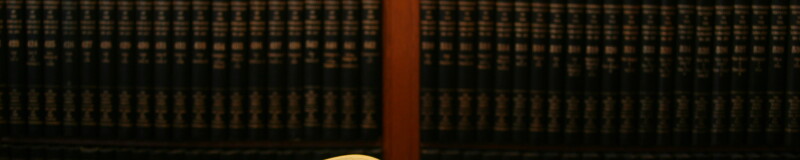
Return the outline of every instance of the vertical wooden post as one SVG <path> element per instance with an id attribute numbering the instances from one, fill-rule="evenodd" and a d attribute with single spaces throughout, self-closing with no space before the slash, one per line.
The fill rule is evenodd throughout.
<path id="1" fill-rule="evenodd" d="M 419 0 L 383 0 L 383 35 L 382 39 L 384 56 L 383 63 L 384 67 L 383 78 L 384 91 L 383 98 L 383 160 L 418 160 L 420 155 L 419 88 L 420 45 L 419 20 Z"/>

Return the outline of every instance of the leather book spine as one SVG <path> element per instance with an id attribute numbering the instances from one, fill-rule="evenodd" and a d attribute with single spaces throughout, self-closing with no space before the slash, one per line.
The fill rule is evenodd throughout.
<path id="1" fill-rule="evenodd" d="M 767 105 L 765 108 L 766 115 L 765 120 L 765 143 L 768 145 L 779 145 L 783 140 L 783 134 L 781 130 L 784 128 L 785 118 L 783 114 L 786 110 L 785 106 L 786 102 L 787 62 L 788 32 L 787 21 L 789 18 L 788 9 L 789 4 L 787 0 L 772 0 L 770 6 L 769 43 L 770 47 L 767 48 L 768 56 L 767 63 L 768 67 L 767 88 L 766 96 L 767 100 Z"/>
<path id="2" fill-rule="evenodd" d="M 26 136 L 33 137 L 38 137 L 42 135 L 43 121 L 44 117 L 40 116 L 44 107 L 43 103 L 44 97 L 42 94 L 43 84 L 43 70 L 44 66 L 43 61 L 43 52 L 44 48 L 43 43 L 43 27 L 42 23 L 43 17 L 43 7 L 42 9 L 43 0 L 30 0 L 24 1 L 25 5 L 25 13 L 26 17 L 24 21 L 25 25 L 25 33 L 26 41 L 24 41 L 26 44 L 25 50 L 27 58 L 25 62 L 26 72 L 26 87 L 25 96 L 27 101 L 24 110 L 25 114 L 24 115 L 27 126 Z"/>
<path id="3" fill-rule="evenodd" d="M 511 89 L 514 76 L 513 73 L 513 32 L 513 0 L 497 0 L 495 3 L 495 28 L 496 37 L 495 41 L 494 78 L 494 96 L 493 100 L 494 108 L 493 136 L 494 142 L 503 143 L 507 143 L 511 141 L 510 127 L 512 116 L 512 98 Z M 440 77 L 440 84 L 450 83 Z M 440 76 L 450 76 L 440 72 Z M 440 33 L 445 34 L 441 31 L 444 27 L 440 26 Z M 440 62 L 446 61 L 444 59 L 440 59 Z M 446 48 L 443 43 L 441 48 Z"/>
<path id="4" fill-rule="evenodd" d="M 438 47 L 437 38 L 438 25 L 437 21 L 438 17 L 436 16 L 438 12 L 437 8 L 438 0 L 421 0 L 420 5 L 420 44 L 421 48 L 420 52 L 421 56 L 420 83 L 420 107 L 421 120 L 420 118 L 421 141 L 424 142 L 435 141 L 436 137 L 436 97 L 437 73 Z M 347 62 L 343 60 L 343 68 Z M 343 69 L 343 74 L 347 72 L 347 70 Z"/>
<path id="5" fill-rule="evenodd" d="M 642 22 L 641 6 L 641 2 L 637 0 L 624 0 L 622 7 L 622 42 L 620 65 L 621 72 L 620 77 L 620 108 L 619 117 L 620 123 L 619 134 L 620 145 L 633 145 L 635 142 L 635 138 L 637 127 L 637 111 L 640 106 L 637 102 L 640 98 L 638 94 L 640 67 L 641 63 L 640 56 L 642 52 L 641 26 Z"/>
<path id="6" fill-rule="evenodd" d="M 712 102 L 712 110 L 709 145 L 723 145 L 727 143 L 728 128 L 729 120 L 728 116 L 731 108 L 729 99 L 731 88 L 730 84 L 731 74 L 731 68 L 732 40 L 732 34 L 733 6 L 731 1 L 717 0 L 714 6 L 714 39 L 712 78 L 712 90 L 711 94 Z"/>
<path id="7" fill-rule="evenodd" d="M 694 1 L 678 1 L 677 14 L 677 36 L 676 43 L 677 49 L 675 66 L 674 85 L 674 103 L 673 136 L 673 145 L 686 145 L 690 139 L 691 123 L 691 100 L 692 94 L 693 64 L 695 32 L 695 5 Z"/>
<path id="8" fill-rule="evenodd" d="M 139 139 L 148 139 L 152 138 L 152 130 L 153 122 L 151 119 L 153 103 L 152 92 L 153 77 L 152 73 L 154 56 L 153 51 L 154 46 L 153 35 L 153 0 L 142 0 L 135 2 L 135 47 L 134 64 L 135 68 L 134 75 L 135 82 L 133 86 L 134 94 L 134 123 L 135 127 L 134 132 L 135 137 Z"/>
<path id="9" fill-rule="evenodd" d="M 602 70 L 601 66 L 602 54 L 602 15 L 602 0 L 586 0 L 585 15 L 584 19 L 585 27 L 585 39 L 583 63 L 583 70 L 582 74 L 583 78 L 583 106 L 581 136 L 582 140 L 580 144 L 595 145 L 600 141 L 599 132 L 601 122 L 600 119 L 601 89 Z"/>
<path id="10" fill-rule="evenodd" d="M 114 104 L 115 82 L 115 73 L 117 54 L 117 48 L 118 44 L 116 40 L 118 32 L 117 31 L 117 23 L 115 13 L 116 1 L 98 1 L 98 14 L 100 14 L 98 20 L 99 37 L 98 41 L 99 45 L 98 66 L 97 84 L 98 94 L 98 133 L 99 138 L 108 139 L 116 138 L 115 129 L 115 124 L 116 118 L 112 118 L 113 111 L 115 107 Z"/>
<path id="11" fill-rule="evenodd" d="M 133 74 L 135 67 L 134 62 L 135 58 L 134 37 L 135 30 L 134 22 L 135 18 L 134 1 L 117 1 L 115 15 L 117 25 L 116 29 L 117 33 L 116 41 L 118 42 L 117 48 L 117 53 L 113 53 L 117 57 L 114 62 L 116 65 L 116 69 L 114 72 L 116 79 L 114 88 L 116 101 L 114 105 L 116 106 L 114 113 L 116 121 L 115 125 L 116 129 L 117 138 L 122 139 L 128 139 L 133 138 L 133 103 L 134 85 Z"/>
<path id="12" fill-rule="evenodd" d="M 352 133 L 344 134 L 344 120 L 339 118 L 343 110 L 339 105 L 340 89 L 340 80 L 339 75 L 340 69 L 341 43 L 339 39 L 342 33 L 341 22 L 342 2 L 334 0 L 321 2 L 323 7 L 322 38 L 321 43 L 323 44 L 321 61 L 322 65 L 321 74 L 323 80 L 321 84 L 321 107 L 322 117 L 321 122 L 323 137 L 324 139 L 331 140 L 339 139 L 344 140 L 345 135 L 350 139 L 355 138 Z M 353 132 L 354 126 L 351 125 L 349 129 Z"/>
<path id="13" fill-rule="evenodd" d="M 749 76 L 747 93 L 749 106 L 747 110 L 746 141 L 747 145 L 759 145 L 764 141 L 766 118 L 768 100 L 765 93 L 768 91 L 767 81 L 769 66 L 768 66 L 770 34 L 770 1 L 753 1 L 751 5 L 751 19 L 750 28 L 751 38 L 750 45 L 751 49 L 749 67 Z"/>
<path id="14" fill-rule="evenodd" d="M 227 120 L 226 111 L 229 106 L 229 99 L 228 95 L 230 92 L 228 87 L 229 75 L 228 68 L 233 66 L 227 62 L 231 59 L 230 28 L 230 17 L 231 13 L 230 6 L 230 0 L 211 0 L 211 48 L 211 72 L 210 70 L 211 83 L 210 87 L 211 93 L 211 110 L 210 125 L 211 131 L 210 136 L 211 140 L 226 140 L 228 136 L 226 131 L 228 127 L 226 124 Z"/>
<path id="15" fill-rule="evenodd" d="M 457 38 L 456 1 L 454 0 L 438 0 L 437 24 L 438 51 L 437 54 L 437 80 L 436 84 L 437 96 L 436 110 L 438 122 L 436 126 L 438 141 L 446 142 L 453 141 L 455 137 L 454 112 L 456 102 L 454 89 L 456 89 L 456 74 L 457 72 L 455 63 L 456 59 L 455 55 L 457 52 L 455 45 Z"/>
<path id="16" fill-rule="evenodd" d="M 43 136 L 52 137 L 60 136 L 61 134 L 59 127 L 62 125 L 62 121 L 59 120 L 57 115 L 60 105 L 59 93 L 61 88 L 60 83 L 61 78 L 60 69 L 61 60 L 59 55 L 60 51 L 60 46 L 59 41 L 61 41 L 59 34 L 60 27 L 59 22 L 61 17 L 59 15 L 60 1 L 56 0 L 45 0 L 43 6 L 43 29 L 44 38 L 43 43 L 44 51 L 42 64 L 43 66 L 43 93 L 44 98 L 43 100 L 44 108 L 41 114 L 43 119 Z M 3 97 L 2 92 L 3 94 L 3 84 L 0 84 L 0 97 Z M 5 116 L 0 116 L 3 120 L 0 121 L 6 121 Z M 4 70 L 0 69 L 0 74 L 4 74 Z M 0 105 L 5 106 L 2 101 L 0 99 Z M 0 107 L 0 114 L 2 114 L 2 107 Z M 0 122 L 0 128 L 4 125 Z M 0 83 L 4 82 L 0 79 Z"/>
<path id="17" fill-rule="evenodd" d="M 545 144 L 545 134 L 547 122 L 546 109 L 547 72 L 548 70 L 547 49 L 549 45 L 549 34 L 548 25 L 549 5 L 547 0 L 536 0 L 531 3 L 531 22 L 530 26 L 531 38 L 531 52 L 529 64 L 530 68 L 529 79 L 529 98 L 530 106 L 528 114 L 530 122 L 528 128 L 528 144 Z M 482 77 L 479 74 L 478 78 Z"/>
<path id="18" fill-rule="evenodd" d="M 338 76 L 339 80 L 338 88 L 339 87 L 338 105 L 340 106 L 341 124 L 341 134 L 343 139 L 351 140 L 360 137 L 359 132 L 359 117 L 358 111 L 360 72 L 359 55 L 361 46 L 359 42 L 360 28 L 360 1 L 356 0 L 343 0 L 341 4 L 340 40 L 342 41 L 339 47 L 340 49 L 338 58 L 339 74 Z"/>
<path id="19" fill-rule="evenodd" d="M 657 103 L 658 99 L 657 95 L 658 89 L 658 64 L 659 56 L 658 52 L 659 44 L 659 30 L 660 22 L 659 18 L 660 8 L 660 2 L 657 0 L 645 0 L 641 5 L 641 11 L 642 15 L 641 24 L 641 45 L 639 57 L 638 94 L 639 98 L 638 101 L 639 105 L 637 119 L 637 136 L 636 143 L 641 146 L 645 146 L 652 145 L 657 125 Z"/>
<path id="20" fill-rule="evenodd" d="M 321 131 L 322 103 L 322 94 L 321 89 L 322 79 L 322 66 L 321 62 L 322 56 L 322 46 L 320 42 L 322 42 L 322 19 L 324 18 L 322 4 L 322 0 L 303 0 L 303 24 L 302 28 L 303 38 L 303 47 L 301 52 L 302 72 L 302 106 L 303 138 L 307 140 L 314 140 L 322 138 Z"/>
<path id="21" fill-rule="evenodd" d="M 171 48 L 171 53 L 168 57 L 171 65 L 169 68 L 170 72 L 170 83 L 172 87 L 169 90 L 169 99 L 171 99 L 170 105 L 173 106 L 169 110 L 170 116 L 167 117 L 170 123 L 171 129 L 170 138 L 177 140 L 184 140 L 189 139 L 189 106 L 190 94 L 189 90 L 191 79 L 191 63 L 190 58 L 192 37 L 191 36 L 191 2 L 188 0 L 176 0 L 171 1 L 172 9 L 169 14 L 173 17 L 170 23 L 170 33 L 173 43 L 167 45 Z"/>
<path id="22" fill-rule="evenodd" d="M 712 109 L 712 99 L 710 95 L 712 82 L 711 75 L 713 64 L 712 60 L 714 44 L 713 43 L 713 30 L 714 25 L 713 21 L 714 13 L 714 0 L 702 0 L 696 2 L 695 35 L 695 48 L 693 62 L 693 68 L 694 72 L 693 79 L 693 83 L 692 124 L 691 134 L 692 134 L 691 145 L 702 146 L 708 144 Z"/>
<path id="23" fill-rule="evenodd" d="M 512 28 L 512 53 L 511 60 L 512 76 L 510 94 L 510 125 L 511 143 L 522 143 L 527 142 L 528 102 L 529 98 L 528 91 L 530 83 L 529 77 L 530 69 L 530 38 L 531 10 L 531 1 L 525 0 L 513 0 Z M 472 80 L 474 77 L 459 77 L 459 80 L 463 81 L 466 79 Z M 463 31 L 459 30 L 459 34 L 464 35 L 465 33 L 474 34 L 468 31 Z M 459 55 L 464 52 L 464 48 L 459 46 Z M 459 40 L 465 40 L 464 36 L 459 36 Z M 459 71 L 458 74 L 461 75 L 463 71 Z M 459 21 L 460 25 L 464 21 Z M 461 65 L 461 59 L 458 64 Z M 459 94 L 459 100 L 462 98 Z"/>
<path id="24" fill-rule="evenodd" d="M 171 29 L 172 16 L 171 11 L 171 1 L 167 0 L 154 0 L 153 5 L 153 40 L 152 72 L 152 109 L 151 111 L 153 127 L 152 132 L 154 139 L 161 140 L 165 140 L 170 139 L 170 122 L 168 117 L 172 117 L 168 113 L 171 107 L 170 89 L 172 88 L 170 67 L 173 65 L 170 62 L 170 56 L 173 54 L 171 50 L 172 46 L 170 46 L 174 41 L 170 35 L 173 31 Z"/>
<path id="25" fill-rule="evenodd" d="M 267 60 L 271 60 L 269 53 L 270 49 L 264 47 L 270 47 L 268 40 L 269 34 L 275 29 L 268 23 L 270 11 L 267 7 L 269 3 L 268 1 L 250 0 L 247 5 L 249 19 L 247 23 L 247 31 L 248 35 L 245 44 L 248 44 L 247 48 L 248 52 L 244 57 L 247 70 L 245 77 L 247 82 L 245 92 L 247 101 L 245 103 L 247 110 L 243 114 L 246 124 L 246 135 L 247 139 L 256 140 L 267 138 L 266 128 L 268 111 L 267 104 L 269 104 L 267 91 L 268 77 L 272 76 L 268 74 L 268 64 Z"/>
<path id="26" fill-rule="evenodd" d="M 729 117 L 729 125 L 727 132 L 730 133 L 727 140 L 730 145 L 736 145 L 743 144 L 745 138 L 745 134 L 747 123 L 747 114 L 748 98 L 747 93 L 749 76 L 748 69 L 749 71 L 750 42 L 750 5 L 749 1 L 743 0 L 738 0 L 733 2 L 732 32 L 733 32 L 731 60 L 730 95 L 729 102 L 731 106 Z"/>
<path id="27" fill-rule="evenodd" d="M 655 144 L 659 146 L 664 146 L 671 143 L 673 113 L 674 109 L 673 102 L 673 85 L 675 70 L 674 71 L 676 50 L 675 46 L 676 42 L 676 2 L 672 0 L 662 0 L 658 6 L 660 7 L 659 20 L 659 35 L 658 42 L 659 44 L 657 52 L 658 56 L 658 73 L 657 104 L 655 140 Z"/>
<path id="28" fill-rule="evenodd" d="M 304 97 L 303 86 L 303 63 L 304 33 L 303 9 L 304 3 L 302 0 L 287 0 L 287 6 L 288 14 L 287 21 L 287 41 L 288 45 L 286 59 L 286 88 L 286 110 L 287 116 L 286 121 L 287 135 L 289 139 L 299 139 L 303 137 L 303 105 L 302 105 Z"/>
<path id="29" fill-rule="evenodd" d="M 81 113 L 79 117 L 80 123 L 81 137 L 96 137 L 97 133 L 98 123 L 96 115 L 97 114 L 98 100 L 97 89 L 99 61 L 98 51 L 99 47 L 98 42 L 98 20 L 99 18 L 97 0 L 81 0 L 79 3 L 80 16 L 79 25 L 79 40 L 80 52 L 78 56 L 80 75 L 80 107 Z"/>
<path id="30" fill-rule="evenodd" d="M 359 58 L 361 59 L 361 96 L 360 110 L 361 115 L 360 124 L 361 132 L 359 135 L 365 140 L 374 140 L 380 136 L 381 112 L 381 88 L 382 84 L 381 75 L 382 66 L 381 50 L 381 30 L 380 30 L 382 13 L 380 9 L 382 5 L 380 0 L 361 0 L 361 30 L 362 50 Z"/>
<path id="31" fill-rule="evenodd" d="M 494 46 L 493 44 L 495 40 L 494 24 L 495 18 L 495 3 L 491 0 L 478 0 L 477 3 L 478 10 L 477 11 L 478 20 L 477 30 L 478 34 L 477 39 L 478 44 L 477 49 L 476 94 L 476 129 L 476 140 L 479 142 L 487 142 L 491 140 L 492 126 L 492 97 L 493 79 L 494 73 L 493 69 L 494 65 Z M 431 41 L 434 45 L 437 40 L 435 39 Z M 433 61 L 438 62 L 438 58 L 434 58 Z M 439 20 L 433 19 L 434 23 Z M 433 75 L 439 74 L 434 72 Z"/>
<path id="32" fill-rule="evenodd" d="M 79 14 L 77 9 L 79 4 L 77 0 L 65 0 L 61 2 L 60 11 L 61 30 L 59 34 L 61 39 L 59 56 L 61 60 L 60 67 L 61 79 L 59 82 L 61 89 L 59 93 L 61 96 L 60 122 L 62 122 L 61 129 L 64 137 L 75 137 L 79 135 L 78 129 L 78 102 L 78 87 L 80 80 L 78 75 L 78 43 L 78 36 L 79 32 L 78 23 Z M 9 24 L 9 30 L 13 27 Z M 15 53 L 10 50 L 10 53 Z M 11 71 L 7 73 L 12 74 Z M 11 35 L 9 31 L 9 36 Z"/>
<path id="33" fill-rule="evenodd" d="M 565 72 L 566 74 L 565 64 L 567 44 L 566 32 L 565 28 L 567 27 L 566 22 L 567 22 L 566 5 L 566 1 L 551 1 L 549 4 L 549 16 L 550 20 L 548 28 L 549 30 L 549 42 L 547 59 L 549 62 L 548 66 L 547 95 L 547 127 L 546 131 L 547 137 L 547 144 L 559 144 L 562 142 L 564 116 L 564 88 Z"/>
<path id="34" fill-rule="evenodd" d="M 456 65 L 457 71 L 456 94 L 457 100 L 456 119 L 454 120 L 456 136 L 454 135 L 458 141 L 465 142 L 470 142 L 474 140 L 474 122 L 473 120 L 475 108 L 476 64 L 476 21 L 476 0 L 462 0 L 457 2 L 458 9 L 457 20 L 457 26 L 458 38 L 456 47 L 458 51 L 456 54 L 457 61 Z M 525 112 L 521 112 L 517 114 L 525 114 Z"/>
<path id="35" fill-rule="evenodd" d="M 619 137 L 618 138 L 619 119 L 618 115 L 619 109 L 619 89 L 621 44 L 621 26 L 622 0 L 605 0 L 603 3 L 603 15 L 602 19 L 603 27 L 603 37 L 602 41 L 603 53 L 601 63 L 601 86 L 602 94 L 600 119 L 601 123 L 600 134 L 601 144 L 606 145 L 610 145 L 617 144 Z"/>
<path id="36" fill-rule="evenodd" d="M 286 92 L 287 83 L 285 78 L 288 64 L 286 60 L 287 54 L 287 26 L 286 28 L 287 20 L 286 1 L 282 0 L 271 0 L 267 2 L 268 8 L 267 27 L 268 25 L 267 39 L 268 43 L 267 54 L 267 87 L 268 101 L 266 110 L 267 118 L 266 131 L 268 140 L 279 140 L 285 137 L 287 128 L 285 118 L 287 113 L 284 104 L 286 104 Z"/>
<path id="37" fill-rule="evenodd" d="M 564 111 L 564 144 L 573 145 L 580 144 L 582 132 L 581 132 L 584 107 L 584 88 L 583 84 L 585 79 L 583 74 L 585 69 L 586 41 L 585 33 L 586 25 L 585 15 L 586 3 L 584 0 L 572 0 L 567 2 L 566 29 L 567 36 L 565 62 L 566 75 L 564 81 L 564 103 L 566 109 Z"/>
<path id="38" fill-rule="evenodd" d="M 211 17 L 210 6 L 210 1 L 206 0 L 191 0 L 191 35 L 192 37 L 190 58 L 191 60 L 190 64 L 191 72 L 190 99 L 191 109 L 189 130 L 190 136 L 193 140 L 205 140 L 209 138 L 209 123 L 208 118 L 210 105 L 209 90 L 208 86 L 210 85 L 209 72 L 211 70 L 210 59 L 211 58 L 209 41 L 210 35 L 210 30 L 209 26 Z"/>
<path id="39" fill-rule="evenodd" d="M 240 140 L 245 138 L 247 129 L 245 122 L 245 117 L 246 109 L 247 95 L 246 91 L 247 87 L 248 64 L 246 56 L 250 53 L 248 39 L 248 21 L 250 20 L 248 14 L 248 2 L 245 0 L 232 0 L 230 4 L 230 13 L 229 17 L 230 35 L 229 40 L 230 46 L 230 50 L 227 69 L 228 73 L 228 105 L 226 113 L 226 122 L 229 140 Z"/>

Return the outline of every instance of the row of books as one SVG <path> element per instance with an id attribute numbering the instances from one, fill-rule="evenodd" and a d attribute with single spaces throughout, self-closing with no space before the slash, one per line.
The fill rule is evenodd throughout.
<path id="1" fill-rule="evenodd" d="M 11 0 L 0 3 L 0 51 L 0 107 L 0 136 L 68 137 L 140 139 L 219 140 L 266 139 L 273 140 L 347 140 L 358 139 L 375 140 L 379 134 L 381 58 L 379 42 L 380 36 L 380 0 L 103 0 Z"/>
<path id="2" fill-rule="evenodd" d="M 546 152 L 520 151 L 503 151 L 481 150 L 430 149 L 423 149 L 421 155 L 421 160 L 537 160 L 541 159 L 554 160 L 713 160 L 796 160 L 800 159 L 800 154 L 793 152 L 707 152 L 659 153 L 645 153 L 633 152 L 627 153 L 623 152 L 619 153 L 615 152 Z"/>
<path id="3" fill-rule="evenodd" d="M 506 143 L 592 145 L 800 145 L 800 34 L 800 1 L 789 0 L 756 1 L 745 0 L 421 0 L 421 123 L 423 142 Z"/>
<path id="4" fill-rule="evenodd" d="M 380 149 L 368 148 L 352 148 L 348 149 L 336 148 L 305 148 L 283 149 L 193 149 L 189 148 L 177 149 L 149 148 L 125 148 L 103 147 L 71 146 L 53 146 L 12 144 L 0 146 L 0 159 L 23 160 L 252 160 L 320 160 L 342 155 L 351 154 L 362 154 L 380 158 L 381 154 Z"/>

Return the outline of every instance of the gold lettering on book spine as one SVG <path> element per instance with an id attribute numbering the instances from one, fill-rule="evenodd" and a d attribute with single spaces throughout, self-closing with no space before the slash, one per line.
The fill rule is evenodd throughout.
<path id="1" fill-rule="evenodd" d="M 38 115 L 38 113 L 40 105 L 40 99 L 39 101 L 40 94 L 39 92 L 33 89 L 28 92 L 28 113 L 28 122 L 26 122 L 30 125 L 39 125 L 43 124 L 42 120 Z"/>
<path id="2" fill-rule="evenodd" d="M 243 113 L 243 99 L 242 95 L 238 92 L 235 92 L 230 95 L 230 110 L 229 108 L 230 118 L 230 123 L 228 127 L 234 129 L 239 129 L 244 127 L 242 122 L 241 117 Z"/>
<path id="3" fill-rule="evenodd" d="M 155 127 L 160 128 L 167 128 L 170 126 L 167 122 L 166 117 L 168 106 L 167 101 L 168 95 L 162 91 L 159 91 L 155 96 L 155 123 Z"/>
<path id="4" fill-rule="evenodd" d="M 342 114 L 343 118 L 341 123 L 341 127 L 347 129 L 352 129 L 357 127 L 356 124 L 354 117 L 356 110 L 356 96 L 352 93 L 354 92 L 347 90 L 342 96 Z"/>
<path id="5" fill-rule="evenodd" d="M 269 96 L 269 108 L 268 112 L 270 117 L 268 123 L 268 128 L 273 129 L 283 128 L 283 122 L 281 117 L 282 111 L 281 107 L 282 109 L 283 102 L 282 104 L 283 97 L 281 93 L 279 92 L 272 92 Z"/>
<path id="6" fill-rule="evenodd" d="M 262 120 L 261 116 L 263 111 L 262 107 L 263 96 L 257 91 L 253 91 L 249 96 L 249 111 L 248 111 L 250 116 L 248 122 L 247 127 L 250 128 L 254 129 L 263 128 Z"/>
<path id="7" fill-rule="evenodd" d="M 93 113 L 95 112 L 94 97 L 94 93 L 93 93 L 89 90 L 85 90 L 82 94 L 82 100 L 81 102 L 82 106 L 81 108 L 83 113 L 82 114 L 82 118 L 81 125 L 86 126 L 93 126 L 96 124 L 93 117 Z"/>
<path id="8" fill-rule="evenodd" d="M 112 121 L 111 114 L 113 108 L 112 100 L 112 96 L 110 92 L 111 91 L 106 90 L 100 94 L 100 123 L 99 125 L 105 127 L 111 127 L 114 125 Z"/>

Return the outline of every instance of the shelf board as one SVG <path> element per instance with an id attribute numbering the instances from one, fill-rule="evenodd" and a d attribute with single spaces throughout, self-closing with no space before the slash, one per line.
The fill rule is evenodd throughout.
<path id="1" fill-rule="evenodd" d="M 764 152 L 768 151 L 783 152 L 791 151 L 794 152 L 800 152 L 800 147 L 786 147 L 764 146 L 704 146 L 700 147 L 696 146 L 643 146 L 557 146 L 553 145 L 545 146 L 536 146 L 512 144 L 505 145 L 501 144 L 455 144 L 433 143 L 423 143 L 422 148 L 457 149 L 495 150 L 510 150 L 533 151 L 552 151 L 556 152 L 560 151 L 577 152 L 741 152 L 745 151 L 750 152 Z"/>
<path id="2" fill-rule="evenodd" d="M 92 139 L 70 138 L 11 138 L 5 137 L 0 139 L 0 143 L 38 144 L 55 145 L 76 145 L 99 146 L 135 147 L 174 147 L 197 148 L 283 148 L 325 148 L 330 147 L 334 148 L 351 147 L 357 148 L 376 147 L 381 147 L 381 141 L 294 141 L 250 141 L 246 140 L 238 141 L 175 141 L 135 140 L 104 140 Z"/>

